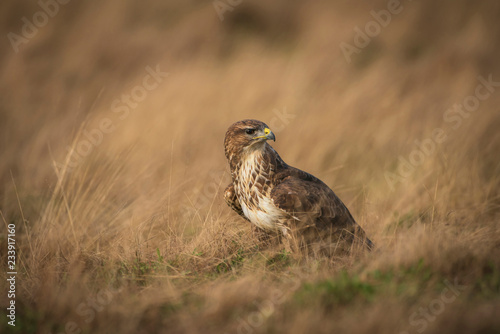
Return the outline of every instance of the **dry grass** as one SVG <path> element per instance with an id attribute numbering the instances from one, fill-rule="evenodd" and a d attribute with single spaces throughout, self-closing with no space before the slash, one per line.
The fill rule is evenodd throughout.
<path id="1" fill-rule="evenodd" d="M 498 3 L 494 1 L 404 2 L 405 9 L 348 65 L 338 48 L 341 42 L 353 43 L 353 28 L 371 20 L 370 10 L 387 8 L 385 1 L 353 6 L 320 1 L 305 5 L 299 2 L 242 2 L 220 22 L 211 2 L 180 1 L 167 4 L 153 0 L 140 3 L 109 0 L 94 4 L 70 2 L 16 54 L 5 39 L 0 54 L 1 135 L 0 206 L 3 222 L 17 224 L 16 328 L 10 327 L 2 316 L 1 332 L 34 333 L 178 333 L 304 333 L 400 333 L 479 333 L 500 332 L 499 302 L 500 292 L 500 159 L 500 87 L 454 129 L 442 118 L 446 110 L 475 92 L 479 76 L 500 81 Z M 249 226 L 225 206 L 220 194 L 229 181 L 222 145 L 223 133 L 231 123 L 244 117 L 265 120 L 277 134 L 276 148 L 286 162 L 317 175 L 336 191 L 378 247 L 376 252 L 339 258 L 302 258 L 279 249 L 263 250 L 251 233 Z M 408 160 L 419 142 L 431 137 L 435 128 L 443 128 L 448 138 L 392 188 L 386 180 L 387 173 L 398 173 L 400 156 Z M 113 101 L 142 84 L 146 69 L 158 67 L 169 75 L 122 119 L 123 112 L 113 112 Z M 1 4 L 0 26 L 4 33 L 21 31 L 23 15 L 30 18 L 40 7 L 8 1 Z M 114 129 L 78 160 L 68 155 L 67 147 L 85 149 L 86 131 L 93 131 L 108 117 Z M 0 253 L 2 265 L 7 263 L 7 235 L 2 229 Z M 0 307 L 7 308 L 6 281 L 2 273 Z M 454 295 L 447 285 L 455 282 L 461 286 Z"/>

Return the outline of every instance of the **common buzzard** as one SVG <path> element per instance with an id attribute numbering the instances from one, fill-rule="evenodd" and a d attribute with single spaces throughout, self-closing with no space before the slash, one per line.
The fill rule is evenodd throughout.
<path id="1" fill-rule="evenodd" d="M 286 164 L 279 155 L 266 141 L 275 140 L 275 136 L 266 124 L 257 120 L 242 120 L 231 125 L 226 133 L 224 142 L 225 154 L 230 166 L 232 182 L 225 190 L 224 196 L 227 204 L 242 217 L 254 224 L 260 235 L 268 238 L 274 236 L 281 240 L 286 239 L 292 249 L 306 249 L 310 253 L 320 253 L 335 254 L 347 252 L 357 244 L 372 249 L 373 245 L 362 229 L 355 221 L 349 211 L 343 203 L 327 185 L 317 178 L 310 174 Z"/>

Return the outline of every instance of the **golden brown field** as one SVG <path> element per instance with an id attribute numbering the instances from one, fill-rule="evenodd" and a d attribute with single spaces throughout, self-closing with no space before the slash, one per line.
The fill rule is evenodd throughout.
<path id="1" fill-rule="evenodd" d="M 0 332 L 12 333 L 500 333 L 500 3 L 496 1 L 375 1 L 355 5 L 342 1 L 128 1 L 110 0 L 97 2 L 42 0 L 42 4 L 7 0 L 0 5 L 0 28 L 4 37 L 0 51 L 0 209 L 1 309 Z M 228 208 L 221 195 L 230 178 L 223 148 L 223 135 L 230 124 L 245 117 L 265 121 L 276 134 L 275 148 L 287 163 L 318 176 L 339 195 L 378 248 L 374 252 L 333 258 L 313 258 L 261 246 L 247 223 Z M 9 268 L 9 246 L 15 238 L 15 267 Z M 11 301 L 15 301 L 15 321 L 9 318 Z M 340 48 L 349 44 L 352 52 L 347 58 Z"/>

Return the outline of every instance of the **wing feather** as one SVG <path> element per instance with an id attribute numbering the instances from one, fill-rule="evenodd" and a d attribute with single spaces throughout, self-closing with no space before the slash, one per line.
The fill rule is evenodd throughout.
<path id="1" fill-rule="evenodd" d="M 233 182 L 226 187 L 224 194 L 224 198 L 228 206 L 231 208 L 242 217 L 248 221 L 250 220 L 245 216 L 240 203 L 235 192 Z"/>
<path id="2" fill-rule="evenodd" d="M 275 185 L 270 195 L 275 205 L 282 210 L 297 220 L 296 224 L 298 228 L 305 229 L 312 227 L 319 232 L 324 231 L 329 231 L 335 233 L 339 233 L 342 237 L 351 241 L 357 240 L 366 245 L 370 249 L 374 248 L 372 242 L 367 238 L 365 233 L 362 228 L 358 225 L 345 205 L 340 199 L 327 185 L 317 178 L 310 174 L 290 166 L 285 166 L 276 176 Z"/>
<path id="3" fill-rule="evenodd" d="M 346 228 L 356 224 L 353 218 L 344 204 L 327 185 L 312 175 L 292 167 L 288 167 L 282 172 L 277 174 L 278 181 L 271 193 L 271 198 L 276 206 L 287 213 L 300 219 L 306 218 L 318 228 L 322 229 L 334 226 L 342 228 Z"/>

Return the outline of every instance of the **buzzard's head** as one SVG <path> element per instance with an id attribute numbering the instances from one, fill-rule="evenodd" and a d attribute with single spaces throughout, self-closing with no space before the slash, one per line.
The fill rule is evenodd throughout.
<path id="1" fill-rule="evenodd" d="M 233 160 L 234 157 L 239 157 L 243 154 L 256 150 L 261 150 L 269 139 L 275 140 L 275 135 L 266 124 L 260 121 L 251 119 L 249 120 L 242 120 L 231 125 L 226 132 L 224 144 L 225 146 L 225 153 L 228 160 Z"/>

